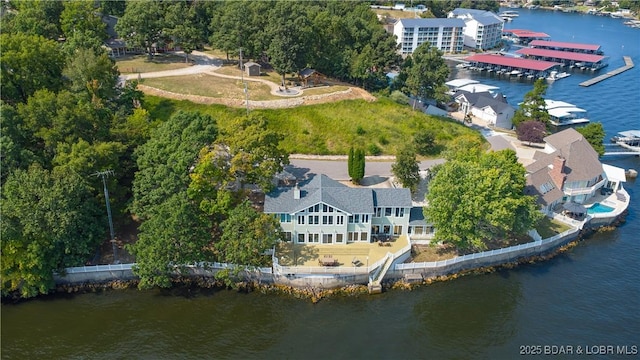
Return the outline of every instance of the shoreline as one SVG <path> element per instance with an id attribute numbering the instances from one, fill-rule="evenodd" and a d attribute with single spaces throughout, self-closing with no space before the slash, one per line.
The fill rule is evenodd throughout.
<path id="1" fill-rule="evenodd" d="M 191 293 L 192 289 L 199 291 L 208 290 L 215 291 L 234 290 L 241 293 L 259 292 L 263 294 L 283 295 L 298 299 L 310 300 L 315 304 L 325 298 L 331 298 L 337 296 L 355 297 L 364 296 L 370 296 L 368 286 L 364 284 L 351 284 L 335 288 L 327 288 L 310 286 L 298 287 L 282 284 L 257 281 L 237 281 L 234 287 L 226 286 L 223 282 L 211 276 L 201 275 L 181 275 L 172 279 L 172 287 L 160 290 L 173 291 L 184 290 Z M 404 279 L 396 279 L 386 280 L 381 283 L 383 292 L 394 290 L 411 290 L 436 283 L 450 281 L 464 276 L 489 274 L 499 271 L 510 270 L 524 265 L 544 262 L 564 253 L 580 243 L 589 239 L 591 235 L 597 232 L 612 231 L 625 221 L 626 211 L 609 224 L 594 228 L 585 228 L 577 233 L 576 237 L 563 244 L 538 254 L 520 257 L 504 263 L 494 265 L 465 269 L 448 274 L 426 277 L 419 281 L 408 281 Z M 26 299 L 22 298 L 17 293 L 1 297 L 1 304 L 18 304 L 38 299 L 49 299 L 71 295 L 124 290 L 137 290 L 139 279 L 121 279 L 76 283 L 59 283 L 50 293 Z"/>

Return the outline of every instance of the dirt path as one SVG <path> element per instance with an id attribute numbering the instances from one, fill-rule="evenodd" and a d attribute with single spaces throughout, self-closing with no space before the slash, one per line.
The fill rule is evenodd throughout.
<path id="1" fill-rule="evenodd" d="M 304 89 L 292 88 L 293 94 L 283 93 L 278 85 L 268 80 L 245 77 L 244 81 L 260 82 L 270 87 L 270 94 L 284 98 L 279 100 L 249 101 L 249 108 L 289 108 L 304 105 L 310 105 L 352 99 L 363 99 L 367 101 L 376 101 L 375 97 L 364 90 L 356 87 L 350 87 L 346 90 L 326 94 L 302 96 L 298 96 L 304 93 Z M 126 75 L 120 76 L 120 81 L 154 78 L 200 74 L 205 74 L 222 78 L 238 80 L 242 77 L 217 73 L 216 70 L 222 67 L 222 60 L 202 52 L 194 51 L 190 56 L 197 64 L 186 68 Z M 176 93 L 139 84 L 138 88 L 146 94 L 179 100 L 187 100 L 201 104 L 220 104 L 232 107 L 247 107 L 246 101 L 241 99 L 221 98 Z"/>

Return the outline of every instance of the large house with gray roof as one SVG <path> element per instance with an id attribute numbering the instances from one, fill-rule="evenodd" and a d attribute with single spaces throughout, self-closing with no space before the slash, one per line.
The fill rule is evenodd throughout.
<path id="1" fill-rule="evenodd" d="M 434 230 L 426 225 L 423 218 L 411 220 L 412 214 L 422 216 L 420 207 L 420 215 L 412 210 L 411 195 L 409 189 L 383 188 L 352 188 L 342 184 L 324 175 L 313 175 L 308 179 L 300 181 L 294 186 L 277 188 L 265 196 L 264 212 L 275 216 L 279 220 L 287 241 L 292 241 L 299 244 L 345 244 L 355 242 L 372 242 L 379 236 L 398 236 L 418 232 L 422 235 Z"/>
<path id="2" fill-rule="evenodd" d="M 513 127 L 512 120 L 515 113 L 515 108 L 508 104 L 504 96 L 500 93 L 493 95 L 488 92 L 471 92 L 460 90 L 454 94 L 454 100 L 459 106 L 460 111 L 466 115 L 470 114 L 483 120 L 493 126 L 510 130 Z"/>
<path id="3" fill-rule="evenodd" d="M 536 153 L 534 157 L 534 162 L 526 166 L 526 184 L 525 193 L 532 195 L 538 195 L 538 202 L 544 212 L 550 213 L 556 205 L 568 202 L 574 202 L 580 204 L 586 203 L 603 189 L 607 191 L 616 192 L 621 188 L 621 184 L 625 179 L 623 170 L 600 162 L 597 153 L 584 137 L 572 128 L 544 137 L 545 149 Z"/>
<path id="4" fill-rule="evenodd" d="M 500 42 L 502 38 L 502 32 L 504 24 L 504 20 L 491 11 L 480 10 L 474 9 L 456 8 L 448 14 L 448 18 L 456 18 L 461 19 L 465 22 L 464 31 L 464 46 L 474 49 L 486 50 L 496 47 Z"/>
<path id="5" fill-rule="evenodd" d="M 460 53 L 463 49 L 463 29 L 465 25 L 464 21 L 459 19 L 435 18 L 417 18 L 415 19 L 400 19 L 394 25 L 393 33 L 399 46 L 400 54 L 404 56 L 412 54 L 419 45 L 427 42 L 441 51 L 448 53 Z"/>

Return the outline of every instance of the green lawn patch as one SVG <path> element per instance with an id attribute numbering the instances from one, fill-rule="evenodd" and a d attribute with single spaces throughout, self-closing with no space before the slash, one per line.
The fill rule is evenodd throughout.
<path id="1" fill-rule="evenodd" d="M 386 98 L 380 98 L 374 102 L 367 102 L 363 100 L 348 100 L 284 109 L 251 110 L 266 117 L 271 128 L 285 135 L 282 147 L 290 153 L 317 154 L 346 154 L 351 146 L 361 147 L 366 150 L 375 145 L 381 149 L 383 154 L 395 154 L 397 149 L 409 142 L 413 141 L 413 136 L 418 130 L 427 129 L 433 132 L 439 149 L 445 149 L 451 140 L 462 135 L 471 135 L 483 139 L 479 133 L 457 122 L 439 117 L 430 116 L 418 111 L 413 111 L 410 106 L 398 104 Z M 211 105 L 195 104 L 189 101 L 178 101 L 145 95 L 145 108 L 149 111 L 154 119 L 167 120 L 173 112 L 177 110 L 198 111 L 209 114 L 218 121 L 220 127 L 223 131 L 230 121 L 245 114 L 245 109 L 228 107 L 221 105 Z"/>
<path id="2" fill-rule="evenodd" d="M 186 63 L 185 61 L 185 57 L 169 53 L 157 54 L 150 60 L 146 54 L 131 55 L 127 55 L 116 58 L 116 64 L 121 74 L 125 74 L 151 72 L 178 69 L 192 66 L 192 62 Z"/>
<path id="3" fill-rule="evenodd" d="M 545 216 L 542 220 L 540 220 L 536 226 L 537 231 L 541 236 L 544 239 L 554 236 L 570 229 L 571 227 L 559 221 Z"/>
<path id="4" fill-rule="evenodd" d="M 163 90 L 181 94 L 205 96 L 214 98 L 241 99 L 245 99 L 244 87 L 240 79 L 231 79 L 218 77 L 206 74 L 193 74 L 195 75 L 178 76 L 142 79 L 141 84 Z M 250 100 L 260 101 L 265 100 L 277 100 L 282 99 L 282 97 L 271 95 L 269 86 L 259 82 L 246 81 Z"/>

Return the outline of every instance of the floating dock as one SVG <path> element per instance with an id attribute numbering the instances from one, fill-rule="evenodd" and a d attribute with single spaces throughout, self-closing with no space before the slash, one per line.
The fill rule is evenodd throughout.
<path id="1" fill-rule="evenodd" d="M 630 69 L 634 67 L 633 62 L 629 56 L 624 56 L 623 58 L 626 65 L 617 69 L 583 82 L 578 85 L 582 86 L 587 87 L 595 84 L 609 78 L 619 74 Z"/>

